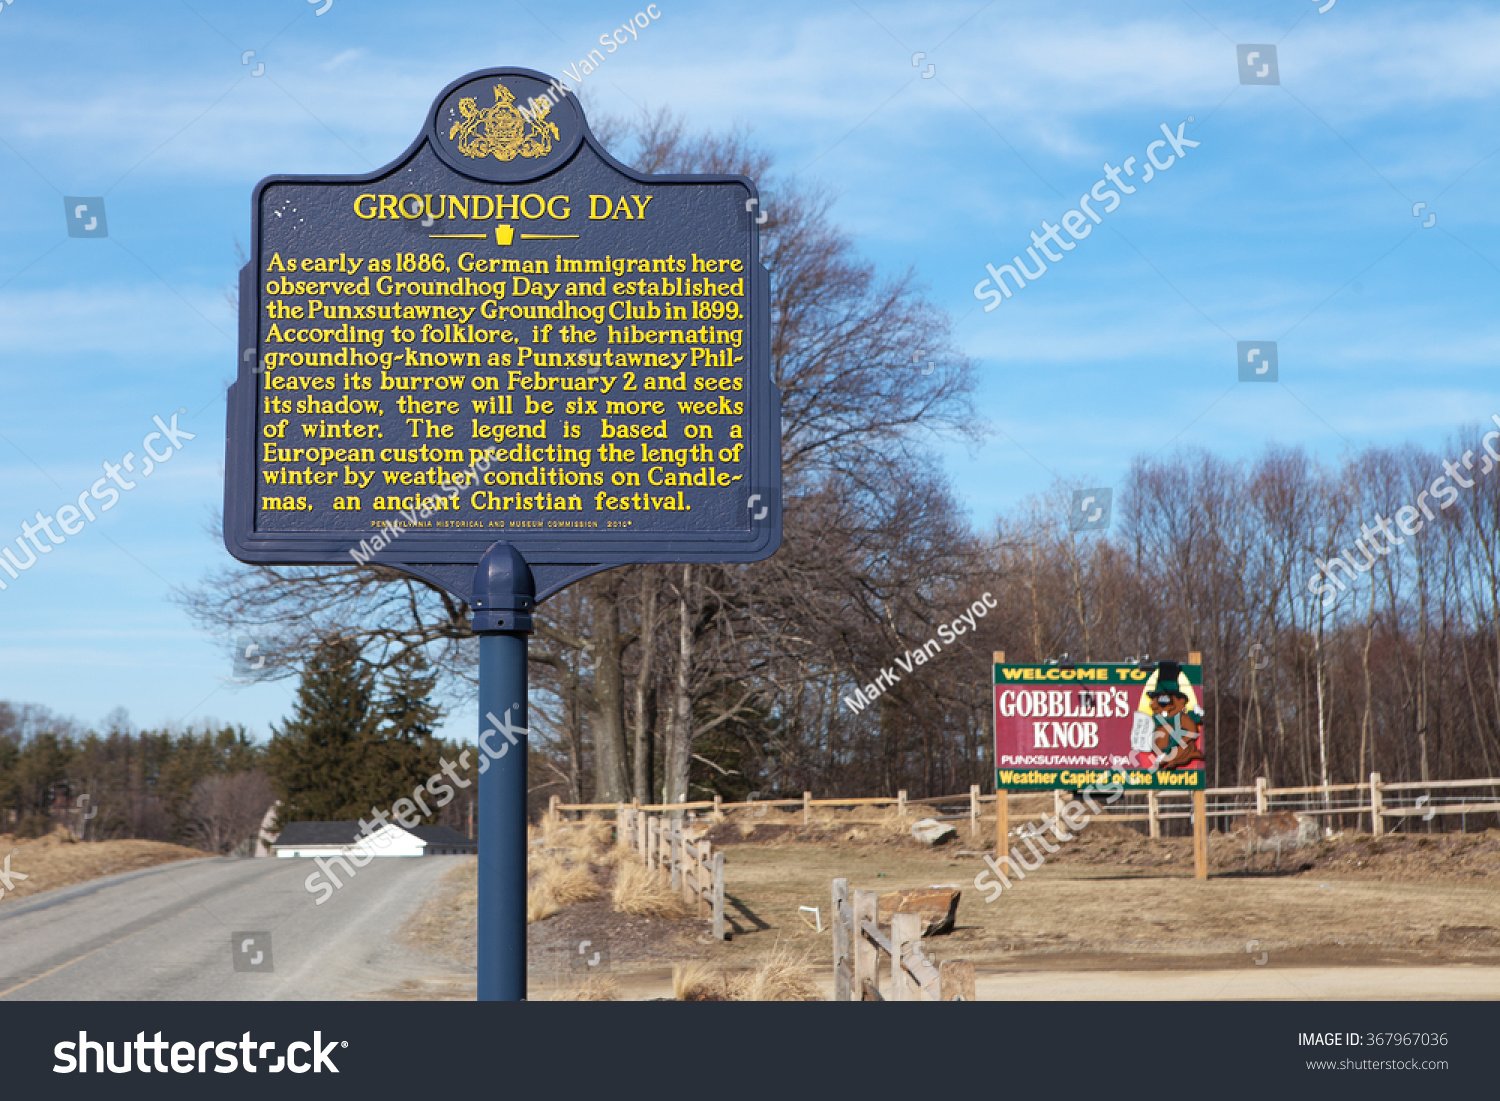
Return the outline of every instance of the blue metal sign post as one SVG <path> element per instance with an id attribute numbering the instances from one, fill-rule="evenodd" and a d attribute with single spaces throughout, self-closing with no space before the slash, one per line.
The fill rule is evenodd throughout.
<path id="1" fill-rule="evenodd" d="M 480 750 L 489 763 L 479 776 L 478 997 L 480 1001 L 513 1001 L 526 999 L 526 959 L 528 699 L 528 640 L 532 627 L 535 586 L 530 568 L 520 554 L 508 543 L 495 543 L 482 558 L 475 572 L 473 629 L 480 637 L 479 674 Z"/>
<path id="2" fill-rule="evenodd" d="M 598 144 L 566 86 L 530 69 L 498 68 L 465 75 L 438 94 L 418 139 L 390 165 L 363 176 L 270 176 L 254 188 L 251 258 L 240 273 L 240 352 L 227 410 L 224 540 L 231 555 L 250 564 L 377 565 L 411 574 L 469 603 L 480 644 L 479 999 L 522 1000 L 526 988 L 527 641 L 537 605 L 566 586 L 610 566 L 649 562 L 754 562 L 774 554 L 781 540 L 780 393 L 770 374 L 770 278 L 760 259 L 759 225 L 768 219 L 751 180 L 733 175 L 645 175 L 621 164 Z"/>

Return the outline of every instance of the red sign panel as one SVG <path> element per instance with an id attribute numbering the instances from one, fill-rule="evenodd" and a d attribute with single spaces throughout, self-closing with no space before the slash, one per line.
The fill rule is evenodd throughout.
<path id="1" fill-rule="evenodd" d="M 1129 664 L 1031 665 L 994 665 L 997 788 L 1003 790 L 1073 789 L 1116 783 L 1128 788 L 1192 790 L 1205 788 L 1203 685 L 1200 666 L 1165 662 L 1146 670 Z"/>

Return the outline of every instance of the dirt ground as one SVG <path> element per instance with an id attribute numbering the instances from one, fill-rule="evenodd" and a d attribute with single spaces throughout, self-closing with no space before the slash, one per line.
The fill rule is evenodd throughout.
<path id="1" fill-rule="evenodd" d="M 13 887 L 3 891 L 2 907 L 5 900 L 68 886 L 96 878 L 179 860 L 205 858 L 214 854 L 169 843 L 137 840 L 117 840 L 94 842 L 76 842 L 59 831 L 44 838 L 19 840 L 8 834 L 0 834 L 0 867 L 8 855 Z"/>
<path id="2" fill-rule="evenodd" d="M 606 894 L 528 926 L 533 994 L 542 998 L 579 980 L 583 960 L 598 951 L 625 998 L 670 997 L 672 965 L 696 961 L 732 971 L 751 968 L 778 947 L 804 956 L 826 986 L 831 969 L 830 898 L 833 878 L 848 878 L 852 890 L 955 885 L 963 892 L 954 931 L 926 942 L 931 957 L 975 960 L 981 997 L 1067 997 L 1106 981 L 1121 997 L 1500 997 L 1500 832 L 1373 837 L 1349 833 L 1285 853 L 1277 869 L 1274 854 L 1257 854 L 1250 868 L 1238 836 L 1210 836 L 1210 880 L 1193 879 L 1191 837 L 1150 839 L 1128 825 L 1094 822 L 991 902 L 972 885 L 993 842 L 993 822 L 975 839 L 961 820 L 957 839 L 934 849 L 915 842 L 891 815 L 823 813 L 812 826 L 773 810 L 719 823 L 709 834 L 726 857 L 726 910 L 733 939 L 724 944 L 710 939 L 708 919 L 634 918 L 612 911 L 607 890 L 614 871 L 601 863 L 593 869 Z M 454 873 L 445 899 L 423 915 L 428 947 L 456 964 L 473 965 L 473 869 L 470 865 Z"/>
<path id="3" fill-rule="evenodd" d="M 1034 871 L 989 902 L 972 884 L 993 841 L 993 824 L 976 841 L 962 821 L 958 839 L 936 849 L 905 839 L 842 841 L 832 830 L 790 827 L 774 840 L 734 842 L 730 830 L 720 829 L 735 939 L 713 951 L 725 960 L 776 938 L 820 954 L 828 950 L 828 935 L 815 932 L 816 915 L 798 911 L 798 906 L 820 906 L 826 927 L 832 878 L 848 877 L 851 889 L 875 890 L 952 884 L 964 891 L 954 932 L 929 942 L 938 958 L 968 958 L 1026 968 L 1166 967 L 1209 968 L 1268 952 L 1287 964 L 1500 963 L 1500 833 L 1373 837 L 1351 833 L 1285 853 L 1277 871 L 1274 854 L 1257 854 L 1249 871 L 1243 844 L 1236 836 L 1210 838 L 1210 880 L 1193 879 L 1191 837 L 1150 840 L 1125 824 L 1092 823 Z"/>

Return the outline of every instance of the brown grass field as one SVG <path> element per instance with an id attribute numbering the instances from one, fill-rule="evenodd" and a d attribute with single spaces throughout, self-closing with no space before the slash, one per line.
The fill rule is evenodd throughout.
<path id="1" fill-rule="evenodd" d="M 0 834 L 0 862 L 9 854 L 11 871 L 25 875 L 26 880 L 14 879 L 14 889 L 5 891 L 5 901 L 76 884 L 100 877 L 180 860 L 207 858 L 215 854 L 164 842 L 133 840 L 118 840 L 94 842 L 74 842 L 69 835 L 59 831 L 43 838 L 20 840 L 8 834 Z"/>

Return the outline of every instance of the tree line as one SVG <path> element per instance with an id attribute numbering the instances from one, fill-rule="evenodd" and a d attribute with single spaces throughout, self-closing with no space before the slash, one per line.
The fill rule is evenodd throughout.
<path id="1" fill-rule="evenodd" d="M 774 559 L 749 565 L 643 565 L 610 570 L 571 587 L 540 608 L 531 652 L 533 800 L 601 801 L 794 795 L 944 794 L 993 783 L 990 652 L 1023 662 L 1185 658 L 1192 649 L 1204 652 L 1209 766 L 1212 784 L 1348 782 L 1378 769 L 1389 780 L 1491 775 L 1500 759 L 1500 483 L 1478 437 L 1455 441 L 1447 452 L 1369 447 L 1332 464 L 1280 445 L 1238 462 L 1195 449 L 1139 458 L 1114 490 L 1113 521 L 1106 532 L 1075 530 L 1067 484 L 1009 510 L 986 529 L 976 531 L 937 463 L 935 443 L 983 435 L 971 403 L 975 365 L 954 346 L 948 320 L 908 274 L 882 278 L 832 222 L 826 193 L 776 174 L 772 160 L 740 134 L 694 136 L 662 114 L 616 134 L 642 172 L 739 172 L 762 181 L 769 221 L 762 227 L 763 258 L 772 275 L 772 369 L 783 394 L 784 544 Z M 389 568 L 231 566 L 182 597 L 198 622 L 225 635 L 254 634 L 276 675 L 297 675 L 334 638 L 380 677 L 421 655 L 434 699 L 472 698 L 477 649 L 463 600 Z M 1449 499 L 1433 482 L 1466 453 L 1483 458 Z M 1417 534 L 1373 535 L 1407 505 L 1423 522 Z M 845 701 L 885 669 L 892 674 L 874 703 L 858 708 Z M 943 645 L 921 665 L 905 656 L 937 638 Z"/>
<path id="2" fill-rule="evenodd" d="M 433 697 L 434 678 L 419 653 L 408 654 L 379 676 L 349 641 L 330 637 L 305 660 L 291 716 L 272 728 L 270 741 L 258 745 L 242 726 L 207 726 L 179 731 L 133 730 L 122 711 L 108 716 L 101 733 L 36 705 L 0 703 L 0 831 L 38 838 L 62 826 L 82 841 L 133 838 L 175 842 L 222 854 L 251 855 L 272 804 L 279 804 L 268 825 L 272 834 L 289 821 L 369 820 L 436 774 L 444 754 L 455 760 L 463 748 L 438 739 L 433 731 L 443 712 Z M 419 817 L 424 824 L 447 824 L 472 833 L 473 787 L 462 789 L 446 807 Z"/>

